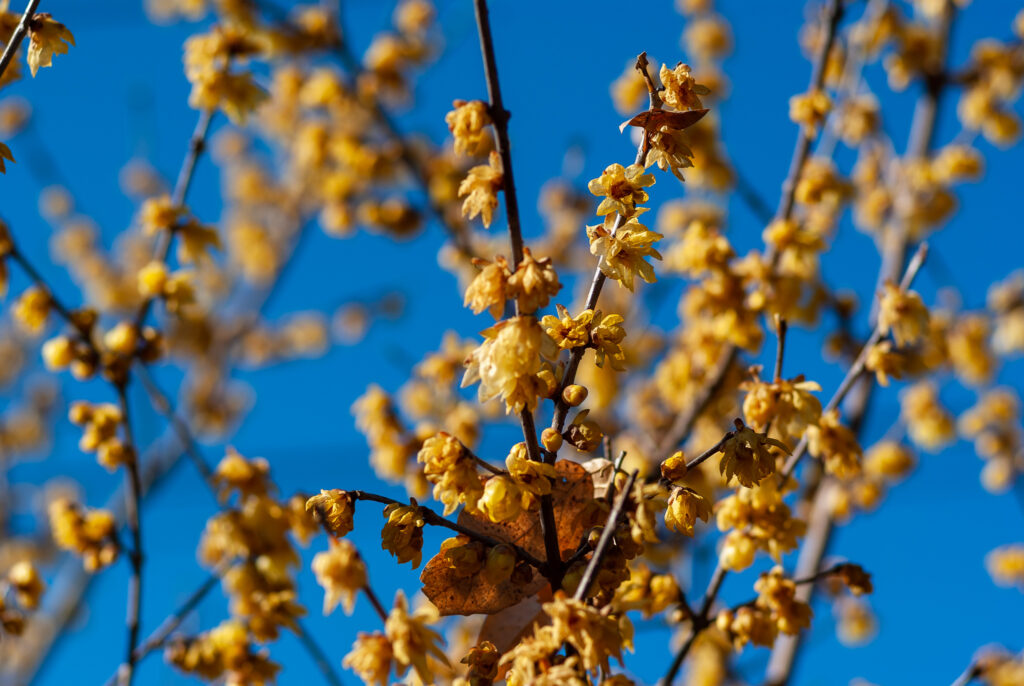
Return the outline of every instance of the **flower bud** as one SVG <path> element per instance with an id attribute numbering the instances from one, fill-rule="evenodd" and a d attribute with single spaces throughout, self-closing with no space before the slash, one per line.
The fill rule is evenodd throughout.
<path id="1" fill-rule="evenodd" d="M 588 395 L 588 388 L 577 384 L 573 384 L 566 387 L 562 393 L 562 398 L 565 403 L 571 407 L 576 407 L 584 402 Z"/>
<path id="2" fill-rule="evenodd" d="M 72 342 L 66 337 L 62 336 L 58 336 L 45 342 L 42 348 L 42 355 L 44 363 L 48 370 L 55 371 L 63 369 L 69 366 L 74 361 L 74 348 Z"/>
<path id="3" fill-rule="evenodd" d="M 562 436 L 555 430 L 549 427 L 544 429 L 541 435 L 541 443 L 547 451 L 554 453 L 559 450 L 563 442 Z"/>
<path id="4" fill-rule="evenodd" d="M 668 481 L 674 482 L 683 479 L 687 473 L 687 466 L 685 457 L 683 451 L 677 451 L 660 464 L 661 476 Z"/>

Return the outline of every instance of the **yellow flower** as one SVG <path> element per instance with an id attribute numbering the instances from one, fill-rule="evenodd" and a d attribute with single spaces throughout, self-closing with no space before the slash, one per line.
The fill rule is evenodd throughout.
<path id="1" fill-rule="evenodd" d="M 594 310 L 585 310 L 576 317 L 572 317 L 563 305 L 557 303 L 556 308 L 558 315 L 545 315 L 541 320 L 546 332 L 558 346 L 561 349 L 569 349 L 586 346 L 590 341 L 590 329 L 591 323 L 594 318 Z"/>
<path id="2" fill-rule="evenodd" d="M 985 557 L 985 565 L 994 582 L 1000 586 L 1008 587 L 1017 586 L 1024 589 L 1024 543 L 1003 546 L 992 551 Z"/>
<path id="3" fill-rule="evenodd" d="M 990 344 L 991 333 L 989 321 L 985 315 L 979 313 L 965 315 L 958 319 L 949 332 L 947 342 L 950 361 L 957 376 L 964 384 L 971 386 L 983 386 L 990 382 L 995 372 L 997 362 Z"/>
<path id="4" fill-rule="evenodd" d="M 44 327 L 52 305 L 52 301 L 47 291 L 34 286 L 25 290 L 18 299 L 13 308 L 12 314 L 17 324 L 29 333 L 38 333 Z"/>
<path id="5" fill-rule="evenodd" d="M 414 569 L 420 565 L 422 557 L 424 519 L 418 505 L 414 499 L 410 499 L 410 504 L 406 506 L 396 503 L 390 504 L 385 508 L 383 514 L 388 519 L 382 531 L 382 548 L 390 552 L 397 559 L 399 564 L 411 562 Z"/>
<path id="6" fill-rule="evenodd" d="M 391 643 L 383 633 L 377 631 L 371 634 L 359 632 L 351 652 L 346 655 L 342 663 L 345 668 L 350 669 L 366 684 L 373 684 L 377 686 L 388 686 L 388 677 L 391 670 L 394 656 Z"/>
<path id="7" fill-rule="evenodd" d="M 394 605 L 385 623 L 385 633 L 390 643 L 396 663 L 403 668 L 398 673 L 404 672 L 411 666 L 424 684 L 433 683 L 434 677 L 428 663 L 428 656 L 448 666 L 448 660 L 441 646 L 445 642 L 440 634 L 426 626 L 431 619 L 432 612 L 426 609 L 420 609 L 411 614 L 408 611 L 408 604 L 402 591 L 397 591 Z"/>
<path id="8" fill-rule="evenodd" d="M 813 90 L 808 92 L 792 96 L 789 101 L 789 117 L 794 122 L 802 125 L 804 135 L 809 138 L 815 136 L 825 120 L 832 107 L 832 102 L 827 93 L 821 90 Z"/>
<path id="9" fill-rule="evenodd" d="M 497 319 L 501 318 L 507 301 L 509 297 L 508 282 L 511 275 L 506 259 L 499 254 L 492 263 L 478 258 L 473 258 L 473 263 L 479 270 L 465 291 L 464 306 L 469 307 L 476 315 L 485 309 L 489 309 L 491 316 Z"/>
<path id="10" fill-rule="evenodd" d="M 665 515 L 665 523 L 668 528 L 691 537 L 694 535 L 694 526 L 697 519 L 707 522 L 711 514 L 711 506 L 706 499 L 690 488 L 678 487 L 672 490 Z"/>
<path id="11" fill-rule="evenodd" d="M 929 328 L 929 311 L 916 292 L 903 290 L 888 281 L 883 287 L 879 302 L 878 325 L 883 334 L 891 332 L 897 346 L 911 345 L 923 339 Z"/>
<path id="12" fill-rule="evenodd" d="M 213 481 L 217 484 L 218 492 L 218 498 L 222 503 L 230 497 L 232 491 L 237 491 L 240 498 L 264 495 L 268 492 L 269 484 L 269 463 L 262 458 L 247 459 L 235 450 L 229 447 L 225 455 L 217 466 L 213 476 Z"/>
<path id="13" fill-rule="evenodd" d="M 484 128 L 492 123 L 488 110 L 487 104 L 481 101 L 472 101 L 454 100 L 453 105 L 454 109 L 445 116 L 445 120 L 454 139 L 454 149 L 456 153 L 472 156 L 480 156 L 487 152 L 492 146 L 492 138 Z"/>
<path id="14" fill-rule="evenodd" d="M 793 580 L 785 578 L 783 570 L 780 566 L 776 566 L 768 573 L 762 574 L 753 587 L 758 594 L 756 606 L 768 611 L 780 632 L 790 635 L 797 635 L 803 629 L 810 627 L 812 612 L 808 604 L 796 598 L 796 585 Z"/>
<path id="15" fill-rule="evenodd" d="M 533 461 L 528 457 L 525 443 L 520 442 L 513 446 L 506 460 L 506 464 L 509 474 L 521 489 L 536 496 L 547 495 L 551 493 L 552 480 L 557 478 L 557 473 L 554 466 L 543 462 Z"/>
<path id="16" fill-rule="evenodd" d="M 809 452 L 815 457 L 823 460 L 827 472 L 842 479 L 846 479 L 859 475 L 861 470 L 860 461 L 862 451 L 854 433 L 840 423 L 838 410 L 832 410 L 823 414 L 818 424 L 808 427 L 807 434 Z"/>
<path id="17" fill-rule="evenodd" d="M 908 365 L 908 359 L 901 352 L 892 350 L 892 341 L 883 341 L 872 346 L 868 351 L 865 363 L 866 369 L 875 373 L 877 381 L 883 388 L 888 386 L 890 377 L 898 379 L 902 378 Z"/>
<path id="18" fill-rule="evenodd" d="M 735 476 L 740 484 L 749 488 L 775 472 L 775 457 L 768 447 L 774 447 L 788 454 L 790 452 L 786 445 L 777 439 L 769 438 L 766 434 L 757 432 L 738 421 L 736 429 L 722 446 L 722 456 L 719 467 L 721 474 L 728 480 Z"/>
<path id="19" fill-rule="evenodd" d="M 326 616 L 340 603 L 343 607 L 346 615 L 351 615 L 353 610 L 357 593 L 367 585 L 366 567 L 354 545 L 346 539 L 330 539 L 328 550 L 317 554 L 313 559 L 311 568 L 315 575 L 318 583 L 325 591 L 323 611 Z"/>
<path id="20" fill-rule="evenodd" d="M 524 407 L 532 412 L 536 407 L 538 395 L 548 390 L 538 375 L 542 370 L 542 357 L 551 358 L 554 352 L 554 344 L 533 317 L 521 316 L 500 322 L 496 326 L 484 331 L 485 341 L 473 351 L 466 363 L 467 368 L 462 381 L 462 388 L 480 381 L 479 400 L 483 402 L 500 395 L 505 402 L 507 413 L 520 412 Z"/>
<path id="21" fill-rule="evenodd" d="M 497 153 L 491 151 L 488 165 L 479 165 L 470 169 L 466 177 L 458 187 L 458 197 L 465 197 L 462 207 L 462 215 L 470 220 L 480 215 L 484 226 L 489 228 L 493 219 L 493 214 L 498 205 L 497 192 L 503 188 L 504 179 L 501 160 Z"/>
<path id="22" fill-rule="evenodd" d="M 552 266 L 552 258 L 535 259 L 528 247 L 523 247 L 523 259 L 508 280 L 508 290 L 510 296 L 516 298 L 521 313 L 526 314 L 532 313 L 541 308 L 546 307 L 551 297 L 557 294 L 561 288 L 556 271 Z"/>
<path id="23" fill-rule="evenodd" d="M 42 594 L 45 588 L 45 584 L 41 578 L 34 564 L 30 561 L 22 560 L 14 564 L 7 572 L 7 580 L 17 597 L 18 603 L 27 610 L 32 610 L 37 608 Z"/>
<path id="24" fill-rule="evenodd" d="M 881 441 L 870 448 L 864 456 L 863 465 L 864 474 L 871 478 L 890 480 L 895 480 L 905 477 L 917 464 L 913 453 L 909 448 L 894 441 Z"/>
<path id="25" fill-rule="evenodd" d="M 612 233 L 614 221 L 610 215 L 603 225 L 588 226 L 587 231 L 590 242 L 590 250 L 592 254 L 599 257 L 599 268 L 608 277 L 616 280 L 632 292 L 636 275 L 648 283 L 653 283 L 656 279 L 652 265 L 644 259 L 650 257 L 661 260 L 661 255 L 652 245 L 664 236 L 649 229 L 632 218 Z"/>
<path id="26" fill-rule="evenodd" d="M 313 513 L 314 517 L 323 525 L 328 532 L 337 537 L 344 537 L 354 528 L 353 518 L 355 506 L 352 497 L 347 492 L 337 489 L 321 490 L 320 494 L 309 498 L 306 502 L 305 507 L 306 511 Z"/>
<path id="27" fill-rule="evenodd" d="M 930 452 L 936 452 L 955 438 L 954 420 L 941 404 L 936 389 L 930 382 L 922 381 L 904 390 L 901 394 L 901 416 L 906 424 L 909 437 L 916 445 Z"/>
<path id="28" fill-rule="evenodd" d="M 821 391 L 820 385 L 816 382 L 804 380 L 802 375 L 792 379 L 769 383 L 758 380 L 745 382 L 739 387 L 747 392 L 742 403 L 745 420 L 756 430 L 766 430 L 769 423 L 785 437 L 798 440 L 802 437 L 807 427 L 816 423 L 821 415 L 822 407 L 819 399 L 811 393 Z"/>
<path id="29" fill-rule="evenodd" d="M 626 167 L 616 163 L 606 167 L 601 176 L 589 182 L 588 189 L 593 195 L 605 197 L 596 210 L 597 216 L 602 216 L 617 213 L 627 218 L 632 217 L 636 212 L 636 205 L 647 201 L 649 197 L 644 187 L 653 185 L 655 180 L 653 175 L 645 173 L 644 167 L 634 164 Z"/>
<path id="30" fill-rule="evenodd" d="M 83 565 L 87 571 L 94 572 L 113 563 L 117 559 L 119 552 L 116 533 L 116 523 L 112 514 L 105 510 L 88 510 L 67 499 L 61 498 L 50 502 L 48 510 L 50 526 L 54 541 L 59 548 L 75 552 L 83 558 Z"/>
<path id="31" fill-rule="evenodd" d="M 478 503 L 479 509 L 492 521 L 498 523 L 516 518 L 523 510 L 524 493 L 515 481 L 508 477 L 500 476 L 492 476 L 486 483 L 483 494 Z"/>
<path id="32" fill-rule="evenodd" d="M 703 105 L 699 96 L 711 93 L 706 87 L 696 83 L 691 74 L 690 65 L 679 62 L 672 70 L 664 63 L 660 69 L 659 76 L 664 89 L 660 95 L 666 105 L 680 111 L 695 109 L 702 109 Z"/>
<path id="33" fill-rule="evenodd" d="M 52 19 L 52 15 L 48 13 L 36 13 L 31 18 L 28 25 L 28 34 L 30 41 L 26 57 L 33 77 L 35 77 L 39 68 L 52 66 L 52 59 L 54 54 L 67 54 L 69 45 L 75 45 L 74 37 L 64 25 Z"/>
<path id="34" fill-rule="evenodd" d="M 685 181 L 681 171 L 683 169 L 693 167 L 693 159 L 694 153 L 685 141 L 685 135 L 681 130 L 673 129 L 667 126 L 663 126 L 659 130 L 649 133 L 649 149 L 646 161 L 646 167 L 656 165 L 663 171 L 670 171 L 681 181 Z"/>
<path id="35" fill-rule="evenodd" d="M 441 432 L 425 440 L 417 456 L 417 461 L 424 465 L 424 475 L 428 481 L 434 485 L 433 497 L 445 504 L 444 515 L 450 514 L 461 504 L 465 504 L 467 511 L 474 512 L 484 488 L 477 473 L 476 463 L 461 441 L 447 433 Z"/>
<path id="36" fill-rule="evenodd" d="M 584 603 L 567 597 L 559 591 L 552 601 L 543 604 L 543 609 L 551 619 L 550 629 L 560 643 L 568 643 L 577 651 L 583 667 L 588 670 L 602 669 L 605 674 L 610 670 L 610 659 L 614 658 L 621 663 L 623 647 L 632 648 L 632 638 L 633 628 L 625 614 L 618 616 L 610 611 L 610 606 L 600 610 Z"/>

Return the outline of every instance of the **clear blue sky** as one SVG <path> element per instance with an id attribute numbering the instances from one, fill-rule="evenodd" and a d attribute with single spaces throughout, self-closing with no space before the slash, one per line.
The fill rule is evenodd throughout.
<path id="1" fill-rule="evenodd" d="M 991 497 L 977 483 L 981 464 L 968 444 L 959 443 L 941 455 L 924 455 L 918 472 L 890 495 L 883 510 L 839 529 L 829 550 L 861 563 L 874 574 L 881 632 L 872 644 L 851 650 L 838 645 L 828 607 L 821 605 L 795 684 L 843 684 L 858 676 L 883 685 L 949 683 L 969 661 L 975 647 L 994 640 L 1020 650 L 1024 594 L 994 587 L 983 567 L 983 555 L 998 545 L 1024 539 L 1024 516 L 1011 495 Z M 231 443 L 245 455 L 267 457 L 283 493 L 332 487 L 380 489 L 366 464 L 366 446 L 354 427 L 348 408 L 370 382 L 394 391 L 406 377 L 409 365 L 451 328 L 468 337 L 484 326 L 461 306 L 454 279 L 436 268 L 434 254 L 443 237 L 433 225 L 416 240 L 398 245 L 364 233 L 343 243 L 316 232 L 304 245 L 270 313 L 271 318 L 295 309 L 331 310 L 342 302 L 398 288 L 408 297 L 405 318 L 374 327 L 360 347 L 336 347 L 323 359 L 239 374 L 256 392 L 257 404 Z M 83 208 L 99 222 L 108 241 L 129 224 L 134 208 L 118 191 L 117 170 L 134 154 L 146 154 L 167 177 L 175 174 L 197 115 L 186 106 L 188 88 L 181 70 L 181 46 L 188 28 L 150 26 L 136 0 L 108 0 L 100 8 L 68 0 L 44 0 L 42 8 L 73 30 L 78 44 L 37 77 L 9 89 L 34 103 L 36 133 L 10 142 L 17 161 L 0 181 L 0 210 L 29 254 L 42 263 L 49 231 L 34 209 L 39 183 L 31 172 L 42 137 Z M 585 151 L 584 182 L 612 162 L 629 162 L 633 155 L 608 96 L 608 84 L 641 49 L 668 63 L 687 59 L 678 45 L 683 21 L 667 1 L 640 5 L 615 2 L 571 3 L 495 0 L 492 11 L 503 88 L 510 111 L 515 168 L 528 236 L 540 225 L 534 202 L 542 183 L 560 173 L 565 147 L 579 142 Z M 737 49 L 725 66 L 734 93 L 721 112 L 731 156 L 774 205 L 796 133 L 786 114 L 788 96 L 805 88 L 809 66 L 800 56 L 796 38 L 805 10 L 799 0 L 719 2 L 732 23 Z M 1022 220 L 1014 205 L 1024 163 L 1020 146 L 1002 153 L 981 145 L 988 157 L 986 183 L 962 187 L 961 211 L 932 244 L 952 271 L 968 306 L 980 306 L 988 283 L 1022 266 Z M 183 464 L 144 508 L 149 554 L 143 631 L 148 632 L 205 577 L 192 552 L 214 504 L 189 466 Z M 120 564 L 95 581 L 83 615 L 40 674 L 40 685 L 98 683 L 109 675 L 122 655 L 126 565 Z M 428 131 L 438 141 L 446 132 L 442 118 L 453 99 L 485 97 L 471 4 L 466 0 L 441 0 L 440 17 L 446 40 L 445 54 L 418 84 L 416 112 L 403 117 L 403 127 Z M 61 471 L 84 482 L 90 504 L 100 504 L 118 482 L 77 449 L 77 432 L 64 421 L 48 460 L 18 468 L 15 480 L 36 480 Z M 823 267 L 829 281 L 869 297 L 878 263 L 869 239 L 845 226 Z M 319 617 L 322 593 L 307 571 L 300 580 L 302 598 L 313 613 L 307 622 L 338 663 L 359 630 L 378 629 L 379 620 L 361 602 L 354 616 Z M 389 599 L 397 588 L 416 589 L 418 574 L 396 564 L 378 548 L 379 512 L 366 506 L 357 517 L 365 526 L 354 537 L 366 556 L 378 594 Z M 1006 36 L 1020 1 L 977 0 L 956 24 L 954 58 L 963 59 L 972 41 L 984 35 Z M 392 3 L 352 0 L 343 4 L 353 40 L 362 47 L 385 21 Z M 799 371 L 833 389 L 843 371 L 820 362 L 815 337 L 794 332 L 790 360 L 808 361 Z M 641 631 L 632 664 L 639 679 L 653 681 L 666 661 L 666 633 Z M 294 640 L 285 636 L 271 652 L 285 667 L 280 684 L 315 683 L 320 677 Z M 192 206 L 205 221 L 217 220 L 219 180 L 206 160 L 197 172 Z M 739 246 L 756 245 L 762 228 L 742 204 L 734 204 L 729 232 Z M 896 392 L 879 393 L 867 428 L 868 442 L 881 435 L 897 411 Z M 140 669 L 141 685 L 187 683 L 154 657 Z M 906 131 L 914 94 L 889 100 L 885 114 L 893 132 Z M 223 598 L 216 593 L 186 627 L 209 628 L 223 616 Z M 136 397 L 142 444 L 160 434 L 163 426 Z M 482 451 L 503 455 L 515 432 L 499 428 L 488 433 Z M 744 674 L 759 676 L 768 651 L 750 648 L 738 661 Z M 730 577 L 723 593 L 728 600 L 746 598 L 753 575 Z M 66 399 L 105 397 L 104 386 L 67 384 Z M 679 195 L 670 177 L 661 176 L 653 192 L 656 200 Z M 918 281 L 927 298 L 946 283 L 927 270 Z M 943 396 L 953 408 L 964 409 L 971 396 L 954 387 Z M 71 282 L 52 268 L 46 271 L 63 295 L 73 296 Z M 1005 368 L 999 382 L 1021 387 L 1020 364 Z M 939 122 L 939 142 L 956 134 L 955 122 L 947 115 Z M 385 268 L 352 255 L 384 255 Z M 206 448 L 209 460 L 220 458 L 220 447 Z M 701 569 L 696 583 L 702 590 L 709 570 Z M 658 286 L 675 295 L 679 284 Z M 320 537 L 309 554 L 327 545 Z"/>

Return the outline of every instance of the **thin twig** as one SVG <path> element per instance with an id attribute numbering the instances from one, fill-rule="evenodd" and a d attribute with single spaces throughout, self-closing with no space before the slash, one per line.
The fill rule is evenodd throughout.
<path id="1" fill-rule="evenodd" d="M 854 384 L 865 370 L 866 362 L 872 348 L 881 340 L 884 335 L 882 328 L 877 325 L 824 409 L 826 413 L 838 408 Z M 928 243 L 921 243 L 914 257 L 908 265 L 900 285 L 901 290 L 908 290 L 928 254 Z M 780 475 L 780 483 L 784 484 L 792 474 L 801 459 L 808 449 L 809 444 L 806 434 L 798 444 L 791 455 L 787 460 Z"/>
<path id="2" fill-rule="evenodd" d="M 460 524 L 447 519 L 428 507 L 419 504 L 418 508 L 426 523 L 447 528 L 467 536 L 488 546 L 493 547 L 500 545 L 506 545 L 512 548 L 518 557 L 532 565 L 539 570 L 546 573 L 547 565 L 516 544 L 497 540 Z M 375 502 L 387 505 L 396 504 L 403 506 L 407 504 L 382 495 L 360 490 L 346 492 L 354 499 Z"/>
<path id="3" fill-rule="evenodd" d="M 0 77 L 2 77 L 18 49 L 28 30 L 28 26 L 41 0 L 29 0 L 29 1 L 13 34 L 8 42 L 0 59 Z"/>
<path id="4" fill-rule="evenodd" d="M 630 475 L 622 491 L 610 512 L 592 557 L 574 594 L 573 599 L 581 602 L 586 596 L 597 575 L 604 557 L 609 547 L 619 521 L 624 511 L 625 504 L 629 498 L 634 484 L 638 475 L 638 470 L 634 470 Z"/>
<path id="5" fill-rule="evenodd" d="M 116 385 L 117 393 L 122 416 L 124 437 L 129 453 L 129 458 L 126 464 L 126 518 L 131 537 L 131 547 L 128 552 L 131 569 L 131 574 L 128 587 L 127 614 L 126 618 L 127 642 L 125 657 L 120 669 L 119 682 L 122 686 L 131 686 L 133 680 L 136 657 L 135 651 L 139 638 L 142 597 L 144 549 L 140 510 L 142 491 L 137 450 L 132 430 L 129 406 L 126 390 L 126 384 L 123 380 Z"/>
<path id="6" fill-rule="evenodd" d="M 184 207 L 199 158 L 206 147 L 206 141 L 215 110 L 202 110 L 193 133 L 190 139 L 187 152 L 180 169 L 171 198 L 171 203 L 176 207 Z M 164 263 L 168 261 L 173 242 L 173 228 L 160 232 L 154 251 L 154 257 Z M 142 326 L 154 302 L 154 296 L 147 296 L 140 305 L 134 319 L 136 330 Z"/>
<path id="7" fill-rule="evenodd" d="M 202 455 L 196 442 L 185 420 L 178 415 L 169 397 L 158 385 L 145 365 L 140 364 L 135 368 L 135 372 L 147 393 L 154 408 L 169 421 L 173 430 L 184 447 L 185 451 L 204 480 L 215 494 L 217 489 L 213 480 L 214 472 Z"/>
<path id="8" fill-rule="evenodd" d="M 342 686 L 343 683 L 340 678 L 327 655 L 306 629 L 300 620 L 296 620 L 293 631 L 300 642 L 312 658 L 315 664 L 327 683 L 331 686 Z"/>
<path id="9" fill-rule="evenodd" d="M 778 339 L 773 378 L 774 383 L 779 383 L 782 379 L 782 372 L 788 326 L 786 320 L 779 318 L 777 324 L 777 335 Z"/>
<path id="10" fill-rule="evenodd" d="M 387 621 L 389 615 L 379 598 L 368 584 L 361 588 L 382 621 Z"/>
<path id="11" fill-rule="evenodd" d="M 700 632 L 709 626 L 709 617 L 711 608 L 728 571 L 719 564 L 715 569 L 702 601 L 698 614 L 691 617 L 691 633 L 676 653 L 665 676 L 659 682 L 659 686 L 670 686 L 677 676 L 682 664 Z"/>
<path id="12" fill-rule="evenodd" d="M 148 636 L 135 650 L 135 662 L 139 662 L 150 653 L 163 647 L 172 633 L 177 629 L 191 612 L 196 609 L 205 596 L 216 587 L 222 576 L 216 572 L 208 577 L 198 588 L 190 594 L 182 605 L 164 620 L 159 627 Z M 114 675 L 106 682 L 106 686 L 114 686 L 118 675 Z"/>
<path id="13" fill-rule="evenodd" d="M 713 373 L 701 390 L 698 396 L 688 405 L 686 410 L 678 415 L 660 443 L 656 451 L 658 455 L 668 456 L 676 449 L 691 432 L 699 416 L 723 387 L 729 372 L 738 356 L 740 350 L 735 346 L 729 346 Z"/>

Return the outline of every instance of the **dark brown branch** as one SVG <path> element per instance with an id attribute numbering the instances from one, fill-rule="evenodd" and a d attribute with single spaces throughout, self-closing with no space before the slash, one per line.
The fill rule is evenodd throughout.
<path id="1" fill-rule="evenodd" d="M 502 161 L 503 185 L 506 214 L 513 258 L 513 272 L 523 259 L 524 248 L 508 131 L 509 112 L 504 108 L 497 68 L 497 63 L 486 0 L 475 0 L 474 5 L 489 99 L 489 109 L 495 135 L 496 149 Z M 547 561 L 546 572 L 553 587 L 560 586 L 563 567 L 558 540 L 552 499 L 549 494 L 541 497 L 540 517 Z M 535 462 L 545 461 L 539 446 L 533 415 L 525 406 L 519 413 L 528 457 Z M 522 315 L 517 301 L 514 309 L 517 316 Z"/>
<path id="2" fill-rule="evenodd" d="M 595 549 L 593 555 L 573 596 L 575 600 L 582 601 L 586 596 L 597 575 L 604 557 L 608 550 L 620 519 L 624 511 L 625 505 L 629 498 L 634 484 L 638 475 L 638 470 L 634 470 L 630 475 L 622 491 L 610 512 Z"/>
<path id="3" fill-rule="evenodd" d="M 20 45 L 27 33 L 30 21 L 40 3 L 40 0 L 29 0 L 29 1 L 14 32 L 8 42 L 0 59 L 0 77 L 2 77 L 17 51 Z"/>

